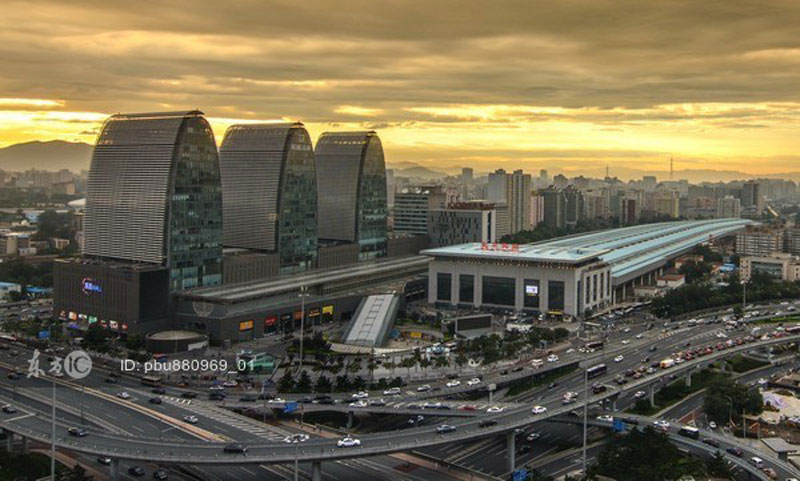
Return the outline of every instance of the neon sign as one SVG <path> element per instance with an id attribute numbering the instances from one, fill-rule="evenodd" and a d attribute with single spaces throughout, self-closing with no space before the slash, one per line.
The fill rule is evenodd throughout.
<path id="1" fill-rule="evenodd" d="M 96 281 L 95 279 L 88 277 L 83 278 L 81 285 L 81 289 L 87 296 L 93 293 L 102 293 L 102 289 L 100 285 Z"/>

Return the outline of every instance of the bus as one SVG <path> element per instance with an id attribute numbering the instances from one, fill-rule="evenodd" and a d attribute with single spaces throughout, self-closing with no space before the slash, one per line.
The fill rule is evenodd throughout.
<path id="1" fill-rule="evenodd" d="M 588 349 L 593 349 L 595 350 L 602 349 L 604 345 L 603 341 L 590 341 L 585 344 L 585 348 Z"/>
<path id="2" fill-rule="evenodd" d="M 592 378 L 603 375 L 607 372 L 607 366 L 604 364 L 600 364 L 587 368 L 586 372 L 588 378 Z"/>
<path id="3" fill-rule="evenodd" d="M 160 386 L 162 381 L 161 377 L 155 376 L 142 376 L 141 379 L 141 384 L 145 386 L 156 387 Z"/>
<path id="4" fill-rule="evenodd" d="M 241 353 L 237 356 L 236 363 L 237 371 L 241 372 L 272 373 L 275 368 L 275 357 L 264 352 L 260 353 Z"/>
<path id="5" fill-rule="evenodd" d="M 699 439 L 700 432 L 699 429 L 691 426 L 682 426 L 678 432 L 679 435 L 690 438 L 695 439 Z"/>
<path id="6" fill-rule="evenodd" d="M 785 332 L 792 334 L 799 333 L 800 333 L 800 325 L 793 325 L 785 328 Z"/>

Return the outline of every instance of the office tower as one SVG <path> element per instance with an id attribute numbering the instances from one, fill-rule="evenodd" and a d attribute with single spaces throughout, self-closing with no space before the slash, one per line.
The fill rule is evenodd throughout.
<path id="1" fill-rule="evenodd" d="M 428 234 L 431 240 L 431 247 L 437 247 L 474 242 L 485 242 L 492 243 L 498 241 L 497 232 L 497 212 L 493 204 L 476 201 L 451 204 L 444 208 L 428 210 Z"/>
<path id="2" fill-rule="evenodd" d="M 573 186 L 569 186 L 563 190 L 565 212 L 564 210 L 564 223 L 566 227 L 575 227 L 579 221 L 584 220 L 585 211 L 584 200 L 582 192 Z"/>
<path id="3" fill-rule="evenodd" d="M 508 175 L 506 171 L 502 169 L 499 169 L 488 175 L 487 196 L 487 200 L 490 202 L 503 203 L 508 203 Z"/>
<path id="4" fill-rule="evenodd" d="M 562 229 L 565 225 L 565 213 L 566 209 L 564 193 L 559 189 L 552 186 L 542 191 L 542 195 L 544 199 L 544 217 L 543 221 L 545 225 L 553 229 Z"/>
<path id="5" fill-rule="evenodd" d="M 222 277 L 222 198 L 217 150 L 212 130 L 200 111 L 114 115 L 104 122 L 93 153 L 89 175 L 84 226 L 84 255 L 95 258 L 161 265 L 169 268 L 170 290 L 220 284 Z"/>
<path id="6" fill-rule="evenodd" d="M 317 188 L 313 147 L 308 134 L 302 123 L 249 124 L 233 125 L 227 130 L 220 149 L 220 165 L 223 194 L 224 233 L 222 242 L 226 246 L 278 253 L 280 273 L 299 272 L 313 267 L 317 251 Z"/>
<path id="7" fill-rule="evenodd" d="M 758 226 L 748 226 L 744 232 L 738 232 L 736 238 L 736 253 L 742 256 L 768 256 L 775 252 L 781 252 L 784 248 L 784 234 L 783 230 L 760 225 Z"/>
<path id="8" fill-rule="evenodd" d="M 324 239 L 359 243 L 359 259 L 371 259 L 386 256 L 387 234 L 387 199 L 385 165 L 381 141 L 374 131 L 357 132 L 327 132 L 322 134 L 317 143 L 316 155 L 318 204 L 318 234 L 320 239 Z"/>
<path id="9" fill-rule="evenodd" d="M 547 170 L 543 169 L 541 169 L 539 173 L 539 179 L 544 182 L 548 182 L 549 180 L 549 175 Z"/>
<path id="10" fill-rule="evenodd" d="M 544 218 L 544 197 L 538 192 L 531 192 L 530 220 L 530 224 L 532 229 L 536 227 L 539 223 L 543 222 Z"/>
<path id="11" fill-rule="evenodd" d="M 678 218 L 680 215 L 680 198 L 678 193 L 674 191 L 667 191 L 665 192 L 658 192 L 653 198 L 653 209 L 655 214 L 671 218 Z"/>
<path id="12" fill-rule="evenodd" d="M 623 197 L 621 200 L 620 211 L 620 215 L 619 219 L 621 224 L 626 225 L 634 224 L 639 220 L 641 205 L 637 199 L 628 197 Z"/>
<path id="13" fill-rule="evenodd" d="M 415 234 L 428 234 L 428 212 L 432 209 L 443 209 L 447 204 L 447 194 L 440 186 L 418 186 L 405 188 L 400 192 L 395 193 L 395 203 L 393 213 L 394 231 Z"/>
<path id="14" fill-rule="evenodd" d="M 740 207 L 740 200 L 732 196 L 729 195 L 717 200 L 717 218 L 737 218 L 741 216 Z"/>
<path id="15" fill-rule="evenodd" d="M 567 177 L 562 174 L 557 174 L 553 179 L 553 185 L 557 188 L 561 189 L 565 188 L 569 185 L 569 181 Z"/>
<path id="16" fill-rule="evenodd" d="M 461 182 L 466 185 L 470 185 L 473 183 L 474 177 L 474 170 L 471 168 L 462 168 L 461 177 Z"/>
<path id="17" fill-rule="evenodd" d="M 530 206 L 531 178 L 530 174 L 524 174 L 522 170 L 516 170 L 510 175 L 501 168 L 493 173 L 489 173 L 488 192 L 488 201 L 498 203 L 505 203 L 508 207 L 510 222 L 509 226 L 511 234 L 531 228 L 530 219 Z"/>
<path id="18" fill-rule="evenodd" d="M 756 216 L 760 215 L 764 207 L 763 202 L 763 195 L 761 191 L 761 186 L 758 182 L 750 180 L 744 183 L 742 188 L 741 203 L 742 209 L 753 211 Z"/>

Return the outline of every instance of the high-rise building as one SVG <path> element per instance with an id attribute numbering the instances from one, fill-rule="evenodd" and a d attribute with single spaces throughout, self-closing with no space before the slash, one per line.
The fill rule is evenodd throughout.
<path id="1" fill-rule="evenodd" d="M 680 217 L 680 198 L 677 192 L 673 191 L 666 191 L 664 192 L 659 192 L 654 195 L 652 200 L 653 204 L 653 210 L 656 215 L 665 216 L 674 219 Z"/>
<path id="2" fill-rule="evenodd" d="M 462 168 L 461 177 L 461 182 L 466 185 L 470 185 L 473 183 L 474 177 L 474 170 L 471 168 Z"/>
<path id="3" fill-rule="evenodd" d="M 531 229 L 530 218 L 530 206 L 531 178 L 530 174 L 524 174 L 522 170 L 516 170 L 510 175 L 501 168 L 493 173 L 489 173 L 488 190 L 488 201 L 498 203 L 505 203 L 508 207 L 511 233 Z"/>
<path id="4" fill-rule="evenodd" d="M 508 203 L 508 175 L 506 171 L 502 169 L 499 169 L 488 175 L 487 195 L 487 199 L 489 202 L 502 203 Z"/>
<path id="5" fill-rule="evenodd" d="M 220 284 L 222 279 L 222 197 L 217 150 L 212 130 L 200 111 L 133 114 L 115 115 L 106 120 L 99 135 L 92 158 L 89 175 L 84 226 L 84 255 L 98 259 L 154 264 L 169 268 L 170 291 Z"/>
<path id="6" fill-rule="evenodd" d="M 754 210 L 756 215 L 759 215 L 763 209 L 763 196 L 759 182 L 751 180 L 744 183 L 742 188 L 741 203 L 742 209 Z"/>
<path id="7" fill-rule="evenodd" d="M 544 211 L 543 220 L 544 224 L 551 228 L 560 229 L 565 226 L 565 216 L 566 212 L 565 197 L 561 189 L 552 186 L 542 191 L 542 195 L 544 200 Z"/>
<path id="8" fill-rule="evenodd" d="M 796 227 L 792 227 L 784 230 L 784 252 L 786 252 L 795 255 L 800 255 L 800 228 Z"/>
<path id="9" fill-rule="evenodd" d="M 582 192 L 578 189 L 571 185 L 561 191 L 564 198 L 564 224 L 568 227 L 575 227 L 579 221 L 584 220 L 585 211 L 584 200 Z"/>
<path id="10" fill-rule="evenodd" d="M 654 176 L 643 176 L 642 181 L 642 187 L 644 190 L 649 192 L 655 190 L 657 183 L 657 178 Z"/>
<path id="11" fill-rule="evenodd" d="M 428 234 L 429 209 L 443 209 L 447 204 L 447 196 L 444 190 L 438 186 L 419 186 L 417 187 L 408 187 L 399 192 L 395 193 L 395 201 L 393 213 L 394 231 L 415 234 Z"/>
<path id="12" fill-rule="evenodd" d="M 360 260 L 386 256 L 387 239 L 387 200 L 385 164 L 381 141 L 374 131 L 359 132 L 327 132 L 322 134 L 317 143 L 316 152 L 318 207 L 318 234 L 320 239 L 324 239 L 358 243 Z"/>
<path id="13" fill-rule="evenodd" d="M 281 273 L 299 272 L 314 267 L 317 251 L 317 188 L 313 147 L 308 134 L 302 123 L 244 124 L 230 126 L 220 147 L 220 165 L 223 195 L 224 233 L 222 243 L 226 246 L 278 253 Z"/>
<path id="14" fill-rule="evenodd" d="M 532 229 L 541 223 L 544 219 L 544 197 L 539 192 L 531 192 L 530 220 L 530 224 Z"/>
<path id="15" fill-rule="evenodd" d="M 539 173 L 539 178 L 541 181 L 548 182 L 549 180 L 549 175 L 547 170 L 543 169 L 541 169 Z"/>
<path id="16" fill-rule="evenodd" d="M 775 229 L 765 226 L 748 226 L 744 232 L 739 232 L 736 237 L 736 253 L 742 256 L 768 256 L 775 252 L 781 252 L 784 246 L 783 230 Z"/>
<path id="17" fill-rule="evenodd" d="M 717 218 L 736 218 L 741 217 L 740 200 L 732 196 L 728 195 L 717 200 Z"/>
<path id="18" fill-rule="evenodd" d="M 480 202 L 464 202 L 449 205 L 442 209 L 432 209 L 428 211 L 428 234 L 430 238 L 432 247 L 437 247 L 474 242 L 485 242 L 492 243 L 498 241 L 497 232 L 497 211 L 493 204 Z"/>
<path id="19" fill-rule="evenodd" d="M 629 197 L 623 197 L 621 201 L 620 215 L 619 219 L 621 224 L 626 225 L 634 224 L 639 220 L 641 205 L 637 199 Z"/>

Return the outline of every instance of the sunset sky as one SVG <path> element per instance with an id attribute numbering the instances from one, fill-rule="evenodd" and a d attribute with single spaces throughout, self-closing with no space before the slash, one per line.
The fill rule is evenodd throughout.
<path id="1" fill-rule="evenodd" d="M 442 1 L 331 1 L 107 1 L 4 1 L 0 21 L 0 147 L 24 141 L 60 139 L 93 143 L 100 122 L 111 113 L 201 108 L 213 124 L 219 143 L 227 125 L 244 120 L 302 120 L 315 139 L 323 130 L 377 129 L 389 163 L 415 162 L 441 171 L 463 165 L 486 171 L 498 167 L 598 175 L 610 164 L 611 173 L 623 177 L 667 169 L 670 155 L 675 158 L 675 170 L 700 169 L 733 170 L 756 175 L 800 172 L 800 1 L 682 1 L 600 0 Z"/>

